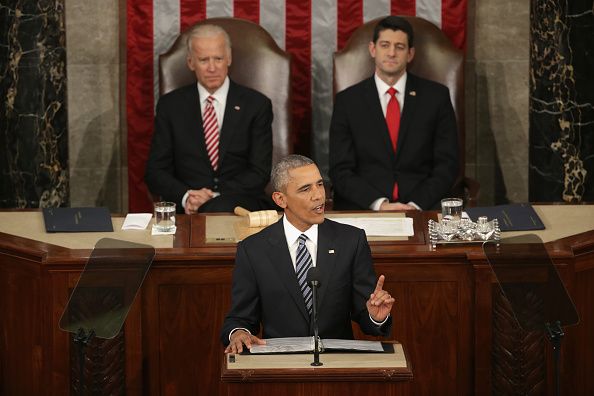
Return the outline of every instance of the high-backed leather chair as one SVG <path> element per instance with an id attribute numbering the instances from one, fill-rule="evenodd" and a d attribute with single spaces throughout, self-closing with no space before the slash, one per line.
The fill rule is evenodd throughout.
<path id="1" fill-rule="evenodd" d="M 197 24 L 211 24 L 220 26 L 227 32 L 230 37 L 232 45 L 232 63 L 229 69 L 229 75 L 231 79 L 238 83 L 256 90 L 267 96 L 272 102 L 274 116 L 272 125 L 273 135 L 273 164 L 286 155 L 292 153 L 292 147 L 290 113 L 291 106 L 290 97 L 290 55 L 280 49 L 274 40 L 265 29 L 258 25 L 249 21 L 235 18 L 214 18 L 201 21 Z M 179 36 L 169 50 L 159 57 L 159 86 L 161 95 L 196 81 L 195 75 L 187 66 L 187 31 Z"/>
<path id="2" fill-rule="evenodd" d="M 475 180 L 465 177 L 464 87 L 463 71 L 464 61 L 464 56 L 462 51 L 456 48 L 440 29 L 428 21 L 418 17 L 404 16 L 413 26 L 415 55 L 407 70 L 421 77 L 438 82 L 448 87 L 457 120 L 459 135 L 459 177 L 453 189 L 452 194 L 464 197 L 468 206 L 474 206 L 478 197 L 479 184 Z M 334 93 L 339 92 L 369 77 L 374 73 L 375 67 L 374 61 L 369 54 L 368 45 L 372 39 L 375 26 L 383 17 L 367 22 L 355 30 L 343 49 L 334 54 L 334 78 L 333 85 Z"/>

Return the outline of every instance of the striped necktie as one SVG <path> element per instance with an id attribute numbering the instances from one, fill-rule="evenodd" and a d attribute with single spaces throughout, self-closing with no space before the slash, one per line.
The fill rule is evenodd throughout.
<path id="1" fill-rule="evenodd" d="M 203 127 L 205 135 L 206 150 L 213 168 L 216 171 L 218 167 L 219 145 L 219 134 L 217 116 L 213 105 L 214 97 L 212 96 L 208 96 L 203 118 Z"/>
<path id="2" fill-rule="evenodd" d="M 308 270 L 312 265 L 312 259 L 308 250 L 305 244 L 307 238 L 305 234 L 301 234 L 298 239 L 299 243 L 296 256 L 296 273 L 300 289 L 303 295 L 306 307 L 311 316 L 312 309 L 312 296 L 313 298 L 311 287 L 307 283 L 306 279 Z"/>

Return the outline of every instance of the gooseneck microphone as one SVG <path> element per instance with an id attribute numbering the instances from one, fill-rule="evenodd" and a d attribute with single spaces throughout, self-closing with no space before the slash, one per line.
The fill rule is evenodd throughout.
<path id="1" fill-rule="evenodd" d="M 320 277 L 321 279 L 320 273 L 317 267 L 311 267 L 307 273 L 306 280 L 308 284 L 312 290 L 312 318 L 314 330 L 314 361 L 310 364 L 313 366 L 320 366 L 324 364 L 319 361 L 319 338 L 318 334 L 317 311 L 317 288 L 321 286 Z"/>

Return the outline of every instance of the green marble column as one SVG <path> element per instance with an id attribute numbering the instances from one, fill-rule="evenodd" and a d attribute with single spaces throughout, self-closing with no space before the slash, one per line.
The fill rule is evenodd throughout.
<path id="1" fill-rule="evenodd" d="M 63 206 L 68 204 L 68 146 L 66 100 L 66 62 L 63 0 L 30 1 L 26 0 L 3 0 L 0 6 L 0 201 L 0 207 L 32 207 Z"/>
<path id="2" fill-rule="evenodd" d="M 560 201 L 571 202 L 594 201 L 594 8 L 592 0 L 531 0 L 530 93 L 530 120 L 529 197 L 531 201 Z"/>

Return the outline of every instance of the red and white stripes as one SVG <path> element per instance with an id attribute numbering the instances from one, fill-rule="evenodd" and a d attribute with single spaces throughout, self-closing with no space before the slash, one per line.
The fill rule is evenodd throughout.
<path id="1" fill-rule="evenodd" d="M 219 131 L 216 112 L 213 105 L 214 97 L 208 96 L 203 118 L 203 126 L 205 138 L 205 142 L 206 150 L 213 168 L 216 171 L 218 167 L 219 147 Z"/>

